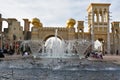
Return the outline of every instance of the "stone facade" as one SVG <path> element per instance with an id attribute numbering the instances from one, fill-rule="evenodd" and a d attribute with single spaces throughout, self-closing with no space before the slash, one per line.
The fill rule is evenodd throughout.
<path id="1" fill-rule="evenodd" d="M 33 26 L 31 32 L 31 39 L 34 40 L 41 40 L 45 41 L 46 40 L 50 37 L 54 36 L 55 35 L 55 31 L 57 28 L 58 32 L 58 39 L 59 37 L 62 41 L 62 39 L 65 40 L 71 40 L 76 39 L 75 32 L 75 27 L 74 29 L 75 21 L 74 19 L 70 19 L 67 21 L 67 25 L 66 28 L 54 27 L 45 27 L 41 26 L 41 27 L 38 26 L 33 24 Z M 43 24 L 39 22 L 39 21 L 37 18 L 38 21 L 37 21 L 33 19 L 32 23 L 41 24 Z"/>
<path id="2" fill-rule="evenodd" d="M 23 29 L 21 25 L 20 27 L 20 22 L 19 22 L 15 19 L 8 19 L 9 22 L 11 22 L 9 26 L 8 27 L 8 33 L 7 34 L 10 40 L 12 41 L 13 40 L 18 40 L 16 41 L 20 40 L 23 40 Z"/>
<path id="3" fill-rule="evenodd" d="M 105 52 L 112 53 L 120 53 L 120 22 L 112 22 L 112 32 L 110 32 L 110 22 L 109 18 L 110 16 L 109 11 L 110 13 L 109 8 L 111 4 L 107 3 L 92 3 L 88 6 L 87 10 L 88 14 L 88 24 L 89 32 L 84 32 L 84 21 L 77 21 L 71 18 L 66 22 L 67 24 L 64 28 L 62 27 L 44 27 L 43 25 L 38 18 L 33 18 L 32 22 L 31 22 L 27 19 L 23 19 L 24 21 L 24 32 L 23 30 L 21 26 L 20 27 L 20 22 L 19 22 L 15 19 L 5 19 L 1 17 L 0 16 L 0 26 L 2 25 L 1 21 L 5 20 L 6 21 L 8 22 L 8 27 L 9 28 L 5 29 L 4 35 L 5 35 L 7 36 L 5 37 L 11 41 L 13 41 L 15 37 L 17 42 L 19 39 L 23 40 L 41 40 L 45 41 L 49 38 L 55 36 L 55 31 L 57 28 L 58 34 L 58 38 L 60 38 L 62 40 L 67 40 L 82 39 L 91 41 L 92 45 L 91 45 L 93 50 L 94 48 L 94 41 L 99 40 L 102 44 L 103 45 L 102 49 L 105 54 Z M 30 28 L 30 23 L 34 24 L 33 25 L 31 31 L 29 30 Z M 77 24 L 77 28 L 74 27 L 75 24 Z"/>
<path id="4" fill-rule="evenodd" d="M 89 31 L 91 35 L 92 45 L 94 45 L 94 41 L 97 40 L 101 41 L 104 45 L 104 50 L 108 52 L 106 53 L 110 53 L 110 33 L 109 18 L 109 11 L 110 13 L 109 8 L 110 4 L 104 3 L 105 4 L 101 3 L 91 3 L 87 9 L 88 15 L 88 23 Z M 91 47 L 94 48 L 94 46 Z"/>
<path id="5" fill-rule="evenodd" d="M 7 48 L 11 46 L 13 47 L 13 45 L 15 45 L 17 41 L 23 40 L 24 39 L 23 36 L 23 28 L 24 27 L 20 26 L 20 22 L 18 21 L 14 18 L 10 18 L 6 19 L 3 18 L 1 19 L 7 21 L 8 25 L 8 28 L 4 28 L 4 33 L 2 33 L 2 37 L 0 41 L 1 41 L 1 46 L 2 48 Z M 4 46 L 5 47 L 3 47 L 3 46 Z"/>

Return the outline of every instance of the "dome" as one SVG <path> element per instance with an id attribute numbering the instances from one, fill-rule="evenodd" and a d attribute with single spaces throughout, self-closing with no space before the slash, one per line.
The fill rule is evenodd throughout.
<path id="1" fill-rule="evenodd" d="M 67 19 L 67 24 L 75 24 L 77 22 L 73 19 L 71 17 L 68 21 Z"/>
<path id="2" fill-rule="evenodd" d="M 40 23 L 40 20 L 37 18 L 33 18 L 32 20 L 32 24 L 36 23 Z"/>
<path id="3" fill-rule="evenodd" d="M 33 26 L 36 27 L 42 27 L 43 26 L 39 19 L 37 18 L 33 18 L 32 21 Z"/>
<path id="4" fill-rule="evenodd" d="M 76 22 L 74 19 L 70 18 L 71 19 L 67 20 L 66 24 L 67 22 L 67 26 L 65 27 L 69 28 L 73 28 Z"/>

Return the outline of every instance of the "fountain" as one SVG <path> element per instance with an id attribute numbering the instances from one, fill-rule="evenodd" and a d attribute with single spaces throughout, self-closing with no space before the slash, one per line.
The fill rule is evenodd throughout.
<path id="1" fill-rule="evenodd" d="M 80 58 L 84 57 L 83 54 L 85 50 L 83 52 L 83 49 L 86 49 L 90 44 L 90 42 L 89 41 L 81 40 L 64 40 L 58 41 L 57 36 L 57 28 L 55 31 L 55 39 L 51 40 L 46 44 L 43 44 L 46 42 L 39 40 L 31 40 L 23 41 L 21 44 L 22 47 L 25 47 L 23 48 L 24 50 L 28 48 L 31 52 L 34 58 L 38 57 L 41 58 Z"/>
<path id="2" fill-rule="evenodd" d="M 54 39 L 49 41 L 47 44 L 48 45 L 45 45 L 47 53 L 46 51 L 47 55 L 47 57 L 56 58 L 63 57 L 64 55 L 64 51 L 63 46 L 64 48 L 62 40 L 61 43 L 57 38 L 57 28 L 55 31 L 55 38 Z M 45 53 L 44 51 L 43 55 Z"/>

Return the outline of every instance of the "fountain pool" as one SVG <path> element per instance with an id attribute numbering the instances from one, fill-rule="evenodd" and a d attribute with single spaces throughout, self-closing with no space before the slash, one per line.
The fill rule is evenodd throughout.
<path id="1" fill-rule="evenodd" d="M 63 40 L 59 41 L 57 38 L 57 28 L 55 31 L 55 37 L 52 41 L 51 39 L 46 45 L 44 41 L 40 40 L 27 40 L 22 42 L 21 45 L 23 48 L 23 50 L 26 50 L 28 47 L 31 52 L 33 56 L 33 57 L 37 58 L 35 57 L 46 58 L 80 58 L 84 57 L 83 54 L 84 52 L 87 48 L 88 46 L 89 48 L 90 42 L 86 40 L 81 40 L 83 39 L 79 40 Z"/>

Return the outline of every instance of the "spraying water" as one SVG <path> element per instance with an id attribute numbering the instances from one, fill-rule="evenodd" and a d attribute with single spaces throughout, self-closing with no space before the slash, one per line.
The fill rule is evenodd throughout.
<path id="1" fill-rule="evenodd" d="M 58 31 L 56 28 L 55 32 L 55 36 L 53 37 L 56 37 L 52 40 L 48 41 L 49 42 L 45 45 L 44 43 L 46 42 L 39 40 L 33 40 L 23 41 L 21 45 L 25 47 L 27 47 L 26 46 L 30 48 L 31 52 L 34 57 L 47 58 L 75 58 L 82 57 L 84 52 L 85 52 L 86 48 L 89 47 L 90 43 L 89 41 L 77 40 L 58 40 L 57 35 L 58 37 Z M 23 48 L 25 49 L 27 48 Z"/>

